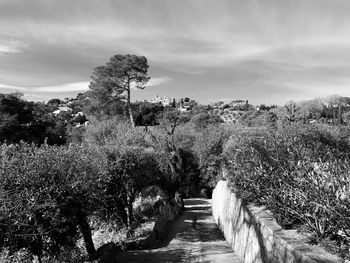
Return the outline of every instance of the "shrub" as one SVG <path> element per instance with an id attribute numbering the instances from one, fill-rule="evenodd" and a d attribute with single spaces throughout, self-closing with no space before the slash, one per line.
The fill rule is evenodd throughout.
<path id="1" fill-rule="evenodd" d="M 200 183 L 200 187 L 205 187 L 213 189 L 218 181 L 222 178 L 220 174 L 222 163 L 222 157 L 223 147 L 229 136 L 233 131 L 225 125 L 213 126 L 215 125 L 210 125 L 205 129 L 200 132 L 201 133 L 196 134 L 194 145 L 192 149 L 198 160 L 200 175 L 201 182 Z"/>
<path id="2" fill-rule="evenodd" d="M 42 257 L 45 253 L 55 255 L 65 247 L 74 247 L 80 232 L 83 236 L 89 253 L 94 253 L 94 248 L 91 239 L 91 233 L 87 217 L 95 212 L 99 206 L 101 189 L 103 178 L 103 159 L 99 152 L 80 146 L 58 147 L 44 145 L 39 148 L 35 146 L 22 143 L 18 145 L 0 145 L 0 164 L 2 168 L 0 172 L 0 188 L 2 192 L 2 213 L 1 222 L 2 230 L 0 234 L 1 246 L 9 248 L 10 254 L 22 248 L 28 249 L 35 256 Z"/>
<path id="3" fill-rule="evenodd" d="M 158 167 L 155 153 L 138 147 L 127 147 L 117 150 L 108 153 L 108 159 L 109 163 L 108 168 L 108 174 L 109 178 L 106 184 L 106 189 L 104 199 L 107 214 L 113 217 L 113 216 L 117 215 L 127 227 L 131 227 L 134 220 L 133 207 L 133 203 L 141 190 L 145 187 L 151 185 L 159 180 L 161 174 Z"/>
<path id="4" fill-rule="evenodd" d="M 233 135 L 225 147 L 224 153 L 228 179 L 232 188 L 236 190 L 245 200 L 266 206 L 274 212 L 279 222 L 286 227 L 298 226 L 304 229 L 312 231 L 317 237 L 322 238 L 332 236 L 344 240 L 344 236 L 350 237 L 350 201 L 349 197 L 350 183 L 349 171 L 350 167 L 350 145 L 334 134 L 318 126 L 290 126 L 277 132 L 257 130 L 249 134 L 245 133 Z"/>
<path id="5" fill-rule="evenodd" d="M 144 198 L 139 198 L 133 205 L 133 207 L 135 214 L 142 218 L 146 217 L 150 217 L 154 216 L 154 207 L 157 200 L 156 198 L 148 197 Z"/>
<path id="6" fill-rule="evenodd" d="M 83 140 L 89 145 L 94 145 L 103 146 L 107 145 L 110 147 L 118 148 L 128 146 L 145 146 L 144 133 L 142 127 L 137 127 L 131 130 L 131 123 L 119 118 L 115 118 L 111 119 L 93 123 L 87 126 L 86 129 Z"/>

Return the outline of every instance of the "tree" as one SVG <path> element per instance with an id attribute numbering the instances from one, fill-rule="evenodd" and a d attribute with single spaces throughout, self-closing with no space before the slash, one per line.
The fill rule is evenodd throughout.
<path id="1" fill-rule="evenodd" d="M 163 105 L 159 103 L 139 102 L 140 103 L 136 103 L 132 106 L 138 106 L 137 109 L 138 112 L 136 116 L 135 121 L 136 126 L 151 126 L 158 125 L 158 115 L 163 112 L 164 108 L 164 106 Z"/>
<path id="2" fill-rule="evenodd" d="M 91 78 L 90 86 L 91 94 L 104 104 L 116 98 L 121 99 L 126 99 L 129 116 L 132 126 L 135 126 L 132 112 L 130 98 L 131 88 L 144 89 L 146 84 L 150 78 L 146 75 L 149 67 L 146 57 L 128 54 L 124 55 L 119 54 L 112 57 L 110 59 L 105 66 L 99 66 L 94 69 Z"/>
<path id="3" fill-rule="evenodd" d="M 195 125 L 195 127 L 198 131 L 199 130 L 205 129 L 208 125 L 215 124 L 213 125 L 218 125 L 221 123 L 223 123 L 223 120 L 217 115 L 212 114 L 208 114 L 208 112 L 202 112 L 192 116 L 191 120 Z"/>
<path id="4" fill-rule="evenodd" d="M 107 204 L 106 211 L 109 211 L 111 215 L 115 215 L 119 216 L 125 225 L 130 228 L 134 222 L 133 207 L 133 202 L 143 187 L 149 186 L 159 178 L 159 171 L 156 158 L 154 153 L 145 151 L 143 148 L 137 147 L 125 147 L 119 152 L 112 152 L 108 153 L 108 159 L 109 163 L 108 167 L 110 179 L 106 186 L 105 198 L 107 200 L 103 203 Z"/>
<path id="5" fill-rule="evenodd" d="M 347 112 L 346 111 L 343 115 L 343 119 L 344 121 L 348 126 L 350 123 L 350 111 Z"/>
<path id="6" fill-rule="evenodd" d="M 222 126 L 216 125 L 211 124 L 197 134 L 194 142 L 193 151 L 198 158 L 200 173 L 201 184 L 200 187 L 214 188 L 220 176 L 222 161 L 222 154 L 224 146 L 225 141 L 227 140 L 231 133 Z"/>
<path id="7" fill-rule="evenodd" d="M 18 93 L 12 93 L 10 94 L 0 94 L 0 142 L 7 141 L 8 143 L 19 142 L 25 136 L 28 126 L 33 120 L 32 105 L 21 99 L 22 94 Z"/>
<path id="8" fill-rule="evenodd" d="M 266 112 L 262 115 L 263 119 L 263 125 L 269 128 L 276 128 L 276 123 L 278 119 L 277 115 L 274 113 L 270 111 Z"/>
<path id="9" fill-rule="evenodd" d="M 300 108 L 294 101 L 290 101 L 284 106 L 286 110 L 286 114 L 285 118 L 288 123 L 291 123 L 296 121 L 297 120 L 297 116 L 299 112 Z"/>
<path id="10" fill-rule="evenodd" d="M 57 106 L 61 104 L 63 102 L 59 99 L 55 98 L 51 99 L 46 103 L 49 105 L 53 105 Z"/>
<path id="11" fill-rule="evenodd" d="M 154 147 L 160 154 L 159 158 L 164 166 L 164 174 L 169 174 L 171 178 L 168 178 L 168 192 L 171 197 L 175 197 L 175 192 L 180 190 L 180 183 L 181 171 L 183 167 L 183 161 L 181 156 L 179 150 L 178 146 L 175 140 L 175 134 L 178 127 L 188 119 L 177 110 L 172 108 L 168 108 L 158 117 L 159 125 L 154 127 L 148 131 Z M 170 170 L 169 172 L 168 167 Z"/>
<path id="12" fill-rule="evenodd" d="M 298 105 L 300 105 L 300 109 L 303 115 L 307 115 L 305 116 L 309 119 L 317 119 L 321 118 L 324 110 L 324 106 L 322 100 L 320 99 L 312 99 L 314 100 L 310 100 L 302 102 Z"/>
<path id="13" fill-rule="evenodd" d="M 29 102 L 21 98 L 22 95 L 18 93 L 12 93 L 10 94 L 0 94 L 0 142 L 12 143 L 16 143 L 23 141 L 30 143 L 41 144 L 47 139 L 47 143 L 51 145 L 54 144 L 61 145 L 66 143 L 67 135 L 67 127 L 72 117 L 69 113 L 63 112 L 57 115 L 52 115 L 52 105 L 36 102 Z"/>
<path id="14" fill-rule="evenodd" d="M 0 232 L 0 244 L 14 251 L 23 248 L 27 248 L 34 255 L 41 257 L 44 253 L 53 254 L 59 253 L 63 247 L 74 247 L 79 231 L 83 237 L 87 252 L 92 256 L 96 252 L 92 240 L 88 217 L 100 210 L 102 198 L 100 194 L 104 195 L 103 189 L 104 167 L 103 156 L 100 151 L 89 148 L 77 146 L 61 147 L 43 145 L 39 147 L 22 143 L 18 145 L 0 145 L 1 160 L 0 181 L 0 191 L 6 194 L 1 195 L 2 207 L 2 223 L 7 227 Z"/>

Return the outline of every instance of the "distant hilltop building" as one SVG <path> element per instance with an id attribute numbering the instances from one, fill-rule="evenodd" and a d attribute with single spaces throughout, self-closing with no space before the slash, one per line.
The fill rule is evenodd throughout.
<path id="1" fill-rule="evenodd" d="M 57 115 L 61 113 L 62 112 L 71 112 L 72 110 L 72 109 L 66 106 L 59 106 L 58 109 L 53 112 L 53 114 Z"/>
<path id="2" fill-rule="evenodd" d="M 191 106 L 189 102 L 180 102 L 180 104 L 178 108 L 179 111 L 182 112 L 186 112 L 190 110 Z"/>
<path id="3" fill-rule="evenodd" d="M 167 96 L 162 97 L 158 96 L 158 93 L 154 98 L 148 101 L 148 102 L 153 103 L 160 103 L 164 106 L 168 106 L 172 105 L 173 99 L 171 98 L 165 97 Z"/>
<path id="4" fill-rule="evenodd" d="M 248 105 L 248 100 L 234 100 L 230 102 L 229 105 L 235 107 L 241 107 L 247 105 Z"/>

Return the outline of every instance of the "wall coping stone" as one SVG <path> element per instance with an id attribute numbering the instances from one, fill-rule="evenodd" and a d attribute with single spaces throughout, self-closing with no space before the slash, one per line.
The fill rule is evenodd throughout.
<path id="1" fill-rule="evenodd" d="M 219 181 L 213 192 L 212 199 L 212 211 L 214 219 L 223 233 L 227 241 L 236 253 L 244 263 L 280 263 L 284 262 L 291 263 L 341 263 L 342 261 L 335 255 L 329 253 L 319 247 L 308 244 L 309 239 L 295 230 L 284 230 L 277 222 L 271 212 L 264 207 L 259 207 L 252 204 L 246 204 L 233 192 L 229 188 L 226 181 Z"/>

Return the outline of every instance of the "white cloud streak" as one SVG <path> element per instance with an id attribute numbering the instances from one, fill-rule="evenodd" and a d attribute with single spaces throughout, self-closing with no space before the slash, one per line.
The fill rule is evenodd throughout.
<path id="1" fill-rule="evenodd" d="M 272 94 L 277 97 L 290 96 L 290 92 L 298 92 L 299 95 L 313 93 L 317 96 L 331 88 L 344 92 L 344 95 L 350 95 L 339 80 L 348 76 L 350 71 L 350 6 L 349 0 L 338 0 L 331 3 L 329 0 L 272 0 L 266 1 L 242 0 L 192 0 L 174 1 L 154 0 L 150 1 L 132 0 L 75 1 L 67 0 L 0 0 L 0 72 L 6 76 L 0 76 L 0 83 L 13 84 L 14 89 L 29 92 L 63 93 L 75 90 L 83 91 L 88 86 L 87 82 L 78 82 L 88 79 L 93 67 L 104 64 L 111 55 L 118 54 L 132 53 L 146 56 L 150 63 L 150 68 L 156 76 L 170 76 L 152 78 L 147 85 L 155 90 L 164 84 L 162 91 L 178 92 L 180 96 L 190 88 L 199 96 L 226 97 L 241 97 L 258 96 L 269 98 Z M 263 94 L 257 94 L 258 89 L 264 90 Z"/>
<path id="2" fill-rule="evenodd" d="M 157 86 L 168 83 L 168 82 L 172 81 L 172 78 L 168 77 L 164 76 L 166 77 L 155 77 L 151 78 L 149 82 L 147 83 L 147 87 Z"/>
<path id="3" fill-rule="evenodd" d="M 45 92 L 53 92 L 53 93 L 57 92 L 62 92 L 81 91 L 87 91 L 89 86 L 89 82 L 76 82 L 74 83 L 67 83 L 65 84 L 52 86 L 40 87 L 33 89 L 32 90 L 32 91 Z"/>
<path id="4" fill-rule="evenodd" d="M 0 41 L 0 55 L 3 54 L 11 54 L 20 53 L 24 51 L 24 50 L 28 48 L 28 45 L 22 42 L 17 40 L 12 39 L 10 40 L 4 41 L 1 43 Z"/>
<path id="5" fill-rule="evenodd" d="M 9 89 L 21 91 L 40 92 L 54 93 L 75 92 L 82 91 L 86 91 L 88 90 L 89 82 L 75 82 L 73 83 L 69 83 L 58 85 L 49 86 L 35 87 L 30 87 L 14 86 L 10 85 L 0 84 L 0 89 Z"/>
<path id="6" fill-rule="evenodd" d="M 35 87 L 13 86 L 13 85 L 0 84 L 0 89 L 9 89 L 21 91 L 39 92 L 56 93 L 70 92 L 79 91 L 87 91 L 89 88 L 89 82 L 76 82 L 72 83 L 66 83 L 58 85 L 47 86 Z M 154 77 L 147 83 L 147 87 L 157 86 L 168 83 L 168 82 L 172 81 L 172 79 L 168 77 Z"/>
<path id="7" fill-rule="evenodd" d="M 28 89 L 28 88 L 17 86 L 2 84 L 0 84 L 0 89 L 7 89 L 19 91 L 27 91 Z"/>

